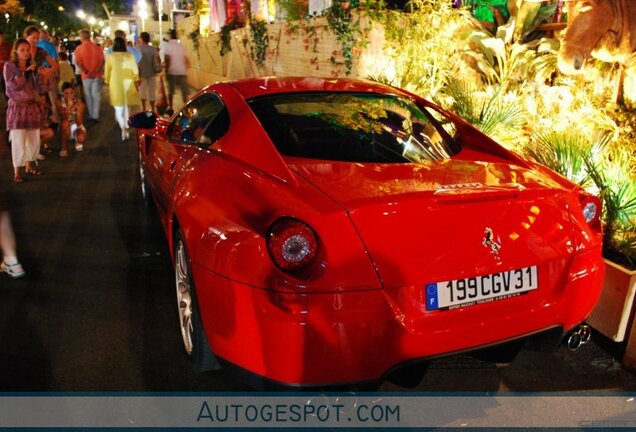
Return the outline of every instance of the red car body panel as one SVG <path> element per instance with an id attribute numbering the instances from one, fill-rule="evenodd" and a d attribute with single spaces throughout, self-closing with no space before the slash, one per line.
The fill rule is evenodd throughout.
<path id="1" fill-rule="evenodd" d="M 586 224 L 579 205 L 580 189 L 565 179 L 506 150 L 449 113 L 456 124 L 464 149 L 450 160 L 419 164 L 385 164 L 334 162 L 281 156 L 245 100 L 266 94 L 326 91 L 353 91 L 412 95 L 393 88 L 361 81 L 308 78 L 270 78 L 215 84 L 199 93 L 214 92 L 222 98 L 230 114 L 230 130 L 209 148 L 170 142 L 166 136 L 167 121 L 160 121 L 154 130 L 140 130 L 138 136 L 141 157 L 159 213 L 171 245 L 176 228 L 182 231 L 191 263 L 203 327 L 215 354 L 249 371 L 285 383 L 308 385 L 376 380 L 399 363 L 492 345 L 560 326 L 567 331 L 584 320 L 599 298 L 603 275 L 600 227 Z M 429 283 L 491 274 L 537 265 L 539 289 L 503 300 L 445 310 L 427 310 L 424 287 Z M 266 233 L 272 222 L 287 215 L 301 220 L 313 228 L 319 239 L 319 255 L 304 272 L 292 275 L 279 269 L 267 254 Z M 483 243 L 485 226 L 501 240 L 501 252 L 495 256 Z"/>
<path id="2" fill-rule="evenodd" d="M 525 303 L 525 296 L 471 307 L 435 313 L 421 319 L 414 331 L 411 315 L 422 315 L 421 287 L 410 286 L 398 289 L 319 294 L 293 294 L 255 288 L 220 276 L 196 266 L 193 273 L 198 283 L 211 289 L 200 290 L 200 300 L 206 307 L 209 341 L 214 350 L 227 360 L 257 374 L 282 382 L 308 385 L 315 384 L 359 382 L 377 379 L 393 367 L 405 361 L 461 351 L 503 341 L 547 329 L 557 324 L 570 328 L 579 323 L 583 312 L 591 310 L 598 298 L 589 294 L 589 286 L 603 282 L 602 262 L 590 267 L 599 251 L 593 250 L 588 257 L 582 257 L 568 269 L 572 272 L 583 269 L 585 276 L 573 281 L 562 280 L 564 287 L 557 295 L 529 308 Z"/>

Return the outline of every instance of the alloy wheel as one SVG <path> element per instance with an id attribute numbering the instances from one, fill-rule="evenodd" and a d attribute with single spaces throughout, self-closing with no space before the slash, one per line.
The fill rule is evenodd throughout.
<path id="1" fill-rule="evenodd" d="M 148 193 L 146 185 L 145 173 L 141 160 L 141 153 L 139 156 L 139 171 L 140 185 L 142 196 L 145 199 L 143 200 L 148 199 L 147 193 L 148 195 Z"/>
<path id="2" fill-rule="evenodd" d="M 184 244 L 179 238 L 175 252 L 175 276 L 177 300 L 180 328 L 183 342 L 187 353 L 191 355 L 193 351 L 193 347 L 192 296 L 192 288 L 188 260 Z"/>

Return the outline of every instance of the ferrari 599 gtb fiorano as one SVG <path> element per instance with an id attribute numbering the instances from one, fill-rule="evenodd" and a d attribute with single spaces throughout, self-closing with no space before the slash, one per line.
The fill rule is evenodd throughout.
<path id="1" fill-rule="evenodd" d="M 327 385 L 381 380 L 405 365 L 443 355 L 488 348 L 498 362 L 511 358 L 526 340 L 542 347 L 556 342 L 586 319 L 599 297 L 604 270 L 601 254 L 600 200 L 541 165 L 513 154 L 448 111 L 404 91 L 372 82 L 313 78 L 265 78 L 213 84 L 198 93 L 167 121 L 151 113 L 138 113 L 129 122 L 138 129 L 139 171 L 144 198 L 155 203 L 173 253 L 178 314 L 185 349 L 198 370 L 212 369 L 222 362 L 276 382 L 297 385 Z"/>

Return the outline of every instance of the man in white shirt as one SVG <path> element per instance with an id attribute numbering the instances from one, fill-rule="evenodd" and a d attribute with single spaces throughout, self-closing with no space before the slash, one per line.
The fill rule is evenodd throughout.
<path id="1" fill-rule="evenodd" d="M 163 50 L 162 54 L 165 59 L 165 66 L 168 88 L 168 98 L 169 106 L 173 108 L 173 99 L 175 91 L 175 86 L 179 87 L 183 98 L 183 102 L 186 102 L 188 97 L 188 86 L 186 77 L 189 64 L 186 54 L 185 48 L 177 38 L 176 29 L 170 30 L 170 40 L 162 46 Z"/>

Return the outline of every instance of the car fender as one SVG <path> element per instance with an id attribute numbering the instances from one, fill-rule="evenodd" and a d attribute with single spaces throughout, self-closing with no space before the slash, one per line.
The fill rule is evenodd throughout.
<path id="1" fill-rule="evenodd" d="M 207 154 L 191 158 L 190 165 L 176 179 L 172 195 L 173 219 L 171 224 L 178 223 L 187 243 L 191 261 L 213 273 L 257 288 L 290 292 L 335 292 L 349 290 L 380 289 L 381 285 L 371 261 L 359 236 L 345 211 L 331 199 L 307 182 L 300 181 L 293 185 L 253 169 L 241 161 L 218 151 L 211 151 Z M 288 274 L 276 267 L 268 254 L 266 239 L 268 227 L 280 217 L 294 217 L 307 223 L 318 235 L 320 255 L 304 273 Z"/>

